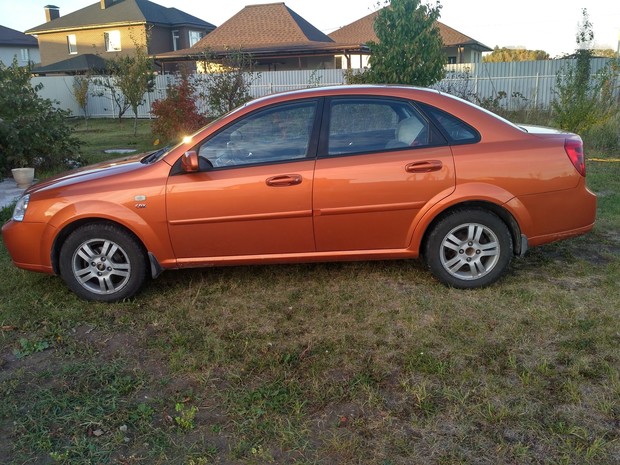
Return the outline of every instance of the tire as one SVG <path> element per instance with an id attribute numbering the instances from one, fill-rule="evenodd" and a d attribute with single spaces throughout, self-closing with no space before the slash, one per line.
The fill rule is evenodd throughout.
<path id="1" fill-rule="evenodd" d="M 494 213 L 481 209 L 457 209 L 438 221 L 430 232 L 425 243 L 424 257 L 431 272 L 438 280 L 452 287 L 465 289 L 483 287 L 494 283 L 506 272 L 513 255 L 513 246 L 511 233 L 505 223 Z"/>
<path id="2" fill-rule="evenodd" d="M 114 302 L 135 296 L 147 279 L 148 262 L 144 251 L 138 240 L 128 232 L 115 225 L 107 223 L 92 223 L 80 227 L 71 233 L 62 245 L 59 258 L 60 274 L 67 286 L 81 298 L 93 301 Z"/>

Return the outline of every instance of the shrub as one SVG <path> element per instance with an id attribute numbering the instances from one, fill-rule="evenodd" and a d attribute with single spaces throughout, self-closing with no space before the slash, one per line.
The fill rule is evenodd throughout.
<path id="1" fill-rule="evenodd" d="M 41 98 L 36 92 L 42 88 L 41 84 L 33 87 L 30 80 L 31 72 L 29 67 L 19 67 L 15 59 L 10 67 L 0 62 L 0 171 L 5 173 L 11 168 L 27 166 L 35 166 L 47 169 L 61 166 L 76 154 L 79 147 L 79 141 L 72 134 L 73 129 L 67 123 L 66 119 L 71 112 L 55 108 L 51 100 Z"/>
<path id="2" fill-rule="evenodd" d="M 344 71 L 344 79 L 347 85 L 366 84 L 371 83 L 370 75 L 367 67 L 362 70 L 348 69 Z"/>
<path id="3" fill-rule="evenodd" d="M 620 112 L 616 112 L 612 117 L 604 121 L 595 124 L 582 135 L 586 144 L 586 148 L 602 149 L 611 151 L 620 149 Z"/>
<path id="4" fill-rule="evenodd" d="M 588 17 L 587 9 L 582 10 L 583 20 L 576 36 L 578 48 L 575 54 L 576 59 L 573 65 L 565 67 L 556 76 L 555 98 L 552 104 L 555 122 L 560 128 L 577 133 L 586 132 L 595 126 L 603 124 L 610 119 L 618 112 L 617 103 L 614 97 L 614 83 L 618 68 L 618 61 L 610 60 L 609 64 L 592 79 L 591 74 L 591 60 L 593 53 L 591 46 L 594 39 L 594 33 Z"/>
<path id="5" fill-rule="evenodd" d="M 176 140 L 184 135 L 192 133 L 207 123 L 208 119 L 200 113 L 195 103 L 195 87 L 190 81 L 187 75 L 182 74 L 177 82 L 168 85 L 166 98 L 155 101 L 152 105 L 152 113 L 156 118 L 152 125 L 152 131 L 155 137 L 163 141 L 168 142 Z"/>

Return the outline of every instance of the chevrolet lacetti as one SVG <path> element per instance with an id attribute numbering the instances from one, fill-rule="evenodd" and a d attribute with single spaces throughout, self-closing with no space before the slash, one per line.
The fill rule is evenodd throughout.
<path id="1" fill-rule="evenodd" d="M 12 219 L 2 227 L 3 239 L 15 265 L 23 269 L 60 275 L 69 287 L 83 299 L 113 301 L 133 296 L 148 279 L 168 269 L 226 265 L 412 258 L 423 257 L 433 275 L 441 282 L 460 289 L 489 285 L 503 276 L 513 256 L 521 256 L 531 247 L 583 234 L 593 229 L 597 198 L 586 187 L 583 145 L 579 135 L 543 128 L 520 127 L 467 102 L 433 90 L 398 86 L 344 86 L 291 92 L 254 100 L 217 120 L 170 149 L 87 167 L 40 182 L 29 188 L 17 202 Z"/>

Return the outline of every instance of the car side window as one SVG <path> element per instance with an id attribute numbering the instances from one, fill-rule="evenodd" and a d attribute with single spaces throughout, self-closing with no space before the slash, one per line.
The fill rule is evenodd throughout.
<path id="1" fill-rule="evenodd" d="M 474 143 L 480 141 L 480 135 L 474 128 L 458 118 L 444 111 L 430 105 L 425 104 L 421 104 L 422 107 L 430 116 L 443 130 L 449 138 L 452 141 L 456 143 Z"/>
<path id="2" fill-rule="evenodd" d="M 305 158 L 308 153 L 308 149 L 317 106 L 317 101 L 309 101 L 300 103 L 279 105 L 265 109 L 249 115 L 222 130 L 199 146 L 198 151 L 199 157 L 208 160 L 213 167 L 226 167 L 250 164 L 284 161 Z"/>
<path id="3" fill-rule="evenodd" d="M 428 121 L 408 102 L 395 100 L 358 97 L 332 100 L 330 107 L 330 119 L 328 135 L 327 154 L 331 156 L 348 154 L 374 152 L 400 148 L 429 145 L 431 140 Z"/>

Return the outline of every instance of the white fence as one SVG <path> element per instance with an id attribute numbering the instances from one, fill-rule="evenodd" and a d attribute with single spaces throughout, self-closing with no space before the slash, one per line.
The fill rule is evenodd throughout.
<path id="1" fill-rule="evenodd" d="M 479 99 L 496 97 L 499 92 L 505 92 L 508 97 L 501 104 L 509 109 L 519 109 L 524 106 L 548 109 L 554 98 L 554 91 L 558 74 L 563 74 L 563 70 L 575 64 L 575 60 L 546 60 L 541 61 L 494 63 L 482 63 L 451 65 L 446 66 L 447 74 L 445 79 L 434 87 L 445 90 L 465 98 L 475 94 Z M 591 70 L 593 78 L 608 65 L 610 60 L 603 58 L 591 59 Z M 620 85 L 620 79 L 617 73 L 615 79 L 617 97 Z"/>
<path id="2" fill-rule="evenodd" d="M 526 105 L 547 109 L 553 99 L 557 75 L 563 68 L 572 64 L 573 60 L 548 60 L 544 61 L 502 63 L 482 63 L 451 65 L 446 66 L 447 77 L 434 87 L 464 97 L 470 97 L 475 94 L 479 99 L 492 98 L 504 91 L 508 96 L 500 103 L 511 109 L 517 109 Z M 341 85 L 345 83 L 343 70 L 303 70 L 293 71 L 261 72 L 254 80 L 250 90 L 252 96 L 257 97 L 284 91 L 319 86 Z M 38 93 L 43 97 L 58 101 L 59 107 L 70 110 L 74 116 L 83 114 L 72 94 L 73 76 L 32 77 L 33 84 L 43 83 L 43 89 Z M 88 107 L 90 117 L 114 117 L 116 112 L 108 90 L 99 86 L 91 85 Z M 167 87 L 173 77 L 169 75 L 161 75 L 156 78 L 154 90 L 145 95 L 144 103 L 138 108 L 138 117 L 143 118 L 151 118 L 150 110 L 152 102 L 165 97 Z M 603 69 L 608 64 L 608 59 L 592 59 L 593 75 Z M 616 92 L 620 84 L 620 78 L 616 76 Z M 130 109 L 124 116 L 134 117 Z M 200 107 L 204 108 L 204 102 L 199 102 Z"/>

